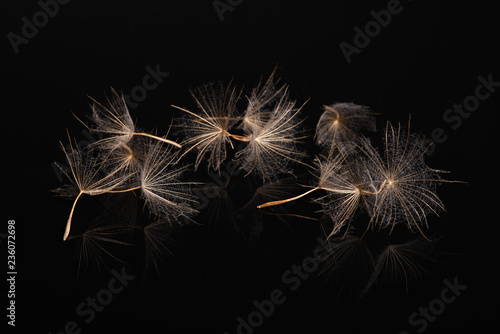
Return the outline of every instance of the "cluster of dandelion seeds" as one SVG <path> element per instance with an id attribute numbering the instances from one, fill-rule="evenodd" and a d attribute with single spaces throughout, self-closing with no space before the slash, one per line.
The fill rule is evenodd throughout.
<path id="1" fill-rule="evenodd" d="M 424 161 L 425 145 L 424 136 L 410 133 L 410 122 L 405 130 L 400 124 L 396 127 L 388 122 L 384 131 L 382 152 L 373 146 L 370 140 L 362 135 L 357 135 L 361 130 L 371 128 L 366 108 L 349 105 L 347 109 L 339 108 L 338 104 L 331 108 L 326 108 L 317 127 L 316 137 L 319 144 L 324 147 L 325 154 L 316 159 L 316 184 L 308 191 L 292 198 L 265 203 L 258 206 L 260 208 L 286 203 L 298 199 L 321 189 L 326 194 L 314 200 L 322 205 L 322 211 L 330 216 L 334 225 L 329 237 L 339 232 L 343 226 L 348 226 L 357 212 L 362 210 L 369 218 L 369 227 L 388 228 L 392 230 L 396 224 L 405 223 L 411 231 L 418 231 L 424 236 L 423 227 L 427 227 L 427 214 L 439 214 L 444 207 L 436 192 L 437 185 L 445 181 L 438 175 L 444 171 L 429 168 Z M 341 120 L 341 112 L 334 112 L 336 118 L 329 127 L 325 124 L 326 120 L 332 121 L 330 113 L 334 110 L 358 110 L 352 115 L 364 121 L 345 123 L 351 128 L 340 130 L 337 125 Z M 348 135 L 353 135 L 351 141 L 355 146 L 346 146 Z"/>
<path id="2" fill-rule="evenodd" d="M 237 230 L 248 230 L 257 235 L 262 228 L 261 219 L 264 214 L 280 217 L 291 216 L 328 223 L 324 235 L 332 247 L 327 252 L 330 260 L 325 268 L 338 270 L 356 258 L 364 264 L 366 283 L 362 294 L 380 279 L 391 280 L 393 274 L 407 280 L 420 274 L 419 260 L 424 248 L 429 215 L 437 215 L 445 208 L 437 193 L 438 185 L 446 181 L 441 176 L 445 171 L 430 168 L 424 159 L 427 148 L 423 135 L 412 132 L 409 120 L 407 125 L 386 123 L 378 141 L 372 134 L 377 130 L 376 115 L 369 107 L 347 102 L 339 102 L 322 106 L 322 113 L 317 121 L 313 141 L 322 152 L 312 159 L 301 148 L 308 138 L 300 115 L 304 107 L 291 98 L 290 86 L 281 83 L 273 71 L 266 80 L 262 80 L 252 89 L 245 91 L 234 84 L 208 84 L 191 90 L 194 108 L 174 106 L 182 115 L 179 124 L 174 124 L 184 136 L 179 143 L 156 133 L 139 130 L 131 117 L 123 97 L 114 90 L 104 104 L 92 99 L 90 122 L 80 122 L 91 131 L 101 134 L 102 138 L 84 148 L 78 147 L 71 138 L 68 145 L 61 144 L 69 169 L 60 168 L 72 183 L 56 189 L 58 193 L 73 200 L 63 237 L 65 241 L 71 234 L 73 217 L 78 214 L 77 203 L 82 196 L 109 195 L 133 192 L 139 195 L 152 218 L 146 226 L 132 226 L 143 231 L 146 252 L 152 266 L 158 270 L 160 258 L 170 252 L 166 246 L 172 224 L 192 220 L 197 213 L 197 200 L 192 191 L 201 194 L 201 188 L 190 189 L 198 182 L 184 181 L 185 172 L 206 165 L 210 174 L 212 170 L 221 174 L 222 166 L 229 160 L 234 163 L 225 176 L 227 181 L 210 189 L 217 201 L 212 209 L 216 214 L 222 210 L 233 220 L 243 217 L 252 224 L 239 221 Z M 378 254 L 365 247 L 364 233 L 383 230 L 390 235 L 396 226 L 406 226 L 409 232 L 421 234 L 417 240 L 391 244 Z M 243 197 L 237 199 L 244 204 L 238 211 L 232 208 L 229 183 L 239 170 L 255 188 L 252 196 L 246 203 Z M 82 234 L 82 248 L 95 242 L 123 244 L 108 237 L 114 228 L 97 225 Z M 309 197 L 321 218 L 311 218 L 307 212 L 295 212 L 283 205 L 280 210 L 266 209 Z M 295 176 L 296 167 L 308 168 L 310 174 Z M 305 187 L 304 193 L 294 196 L 293 187 Z M 192 164 L 182 164 L 190 153 L 193 157 Z M 362 234 L 357 236 L 357 226 L 364 226 Z M 204 194 L 211 185 L 203 186 Z"/>
<path id="3" fill-rule="evenodd" d="M 238 150 L 235 154 L 235 160 L 247 174 L 253 173 L 261 177 L 265 181 L 269 181 L 281 173 L 291 172 L 291 163 L 301 163 L 306 154 L 298 149 L 297 145 L 305 138 L 300 127 L 302 122 L 298 120 L 298 114 L 302 107 L 296 107 L 296 102 L 290 99 L 288 85 L 279 86 L 273 72 L 267 80 L 254 88 L 246 99 L 246 104 L 242 113 L 238 111 L 237 104 L 240 99 L 241 93 L 231 85 L 207 85 L 191 92 L 198 109 L 198 113 L 185 108 L 175 107 L 186 113 L 188 117 L 184 119 L 183 128 L 187 136 L 182 145 L 188 147 L 186 153 L 192 150 L 197 150 L 195 169 L 205 158 L 209 168 L 219 171 L 227 155 L 227 146 Z M 239 142 L 245 144 L 236 146 L 235 142 Z"/>
<path id="4" fill-rule="evenodd" d="M 171 222 L 178 221 L 182 218 L 189 218 L 197 212 L 190 206 L 197 201 L 190 193 L 189 187 L 192 182 L 182 182 L 180 178 L 187 166 L 179 166 L 178 156 L 181 145 L 164 137 L 160 137 L 150 133 L 137 131 L 130 115 L 124 99 L 113 90 L 113 96 L 104 105 L 94 100 L 92 108 L 91 126 L 84 124 L 88 129 L 105 134 L 104 138 L 92 143 L 85 149 L 80 148 L 70 142 L 69 149 L 61 144 L 69 167 L 69 171 L 60 168 L 70 181 L 72 185 L 65 185 L 56 190 L 61 196 L 74 198 L 64 233 L 63 240 L 67 239 L 71 230 L 72 219 L 79 199 L 84 194 L 92 196 L 104 194 L 122 193 L 139 190 L 151 214 Z"/>

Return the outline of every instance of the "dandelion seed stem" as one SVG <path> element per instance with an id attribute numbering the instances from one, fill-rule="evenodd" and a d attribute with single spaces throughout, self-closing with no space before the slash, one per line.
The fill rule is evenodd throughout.
<path id="1" fill-rule="evenodd" d="M 108 193 L 122 193 L 131 191 L 136 190 L 141 188 L 143 186 L 136 186 L 138 187 L 128 188 L 130 189 L 116 190 L 112 190 L 106 192 Z"/>
<path id="2" fill-rule="evenodd" d="M 249 142 L 251 140 L 252 136 L 243 136 L 232 134 L 226 131 L 226 135 L 236 140 L 244 142 Z"/>
<path id="3" fill-rule="evenodd" d="M 183 148 L 181 147 L 183 146 L 173 141 L 160 137 L 156 136 L 146 133 L 134 133 L 134 135 L 136 135 L 148 137 L 164 142 L 175 146 L 179 148 Z"/>
<path id="4" fill-rule="evenodd" d="M 231 120 L 238 121 L 243 120 L 243 118 L 241 117 L 235 117 L 219 116 L 212 116 L 208 117 L 204 117 L 207 119 L 219 119 L 233 121 Z"/>
<path id="5" fill-rule="evenodd" d="M 258 208 L 262 208 L 277 205 L 283 204 L 288 202 L 293 201 L 309 194 L 319 189 L 321 189 L 321 187 L 316 187 L 300 195 L 287 199 L 275 201 L 267 202 L 256 207 Z"/>
<path id="6" fill-rule="evenodd" d="M 133 152 L 130 147 L 126 144 L 122 144 L 123 149 L 125 149 L 129 155 L 133 155 Z"/>
<path id="7" fill-rule="evenodd" d="M 364 194 L 373 195 L 378 195 L 380 193 L 387 182 L 387 180 L 384 180 L 377 191 L 375 192 L 366 191 L 366 190 L 359 189 L 360 193 Z M 392 181 L 388 182 L 391 184 L 392 184 Z"/>
<path id="8" fill-rule="evenodd" d="M 71 223 L 74 210 L 75 210 L 76 204 L 78 200 L 83 193 L 84 192 L 80 191 L 73 203 L 69 216 L 66 226 L 63 238 L 63 241 L 65 241 L 69 235 L 71 227 Z"/>

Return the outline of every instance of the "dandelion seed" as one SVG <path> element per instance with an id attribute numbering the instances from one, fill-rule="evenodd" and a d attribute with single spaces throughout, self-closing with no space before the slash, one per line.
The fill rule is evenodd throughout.
<path id="1" fill-rule="evenodd" d="M 137 139 L 133 138 L 130 142 L 109 152 L 107 156 L 106 163 L 111 170 L 116 171 L 124 175 L 129 175 L 129 180 L 131 184 L 138 183 L 137 176 L 142 168 L 144 151 L 146 151 L 147 141 Z"/>
<path id="2" fill-rule="evenodd" d="M 422 222 L 427 227 L 427 214 L 432 213 L 437 215 L 439 210 L 444 210 L 444 206 L 436 193 L 437 185 L 443 182 L 451 182 L 442 180 L 439 175 L 441 171 L 429 168 L 424 161 L 424 155 L 426 148 L 423 136 L 410 134 L 408 124 L 408 131 L 404 131 L 399 124 L 397 128 L 388 123 L 385 130 L 384 147 L 384 157 L 383 159 L 368 141 L 364 140 L 360 148 L 366 156 L 369 163 L 366 164 L 373 183 L 372 188 L 376 190 L 373 212 L 371 222 L 382 228 L 393 227 L 400 222 L 405 222 L 411 230 L 417 229 L 423 234 L 421 227 Z"/>
<path id="3" fill-rule="evenodd" d="M 196 170 L 204 157 L 208 154 L 208 168 L 211 167 L 218 171 L 221 163 L 226 159 L 226 143 L 232 145 L 231 138 L 238 140 L 247 140 L 240 136 L 230 134 L 229 131 L 241 118 L 236 117 L 236 103 L 239 98 L 239 94 L 233 86 L 229 85 L 225 88 L 220 83 L 219 86 L 209 85 L 197 89 L 191 93 L 195 101 L 200 112 L 196 113 L 181 107 L 173 106 L 192 116 L 183 127 L 185 132 L 189 136 L 182 144 L 190 148 L 183 155 L 194 149 L 197 149 L 197 157 L 194 164 Z"/>
<path id="4" fill-rule="evenodd" d="M 336 149 L 340 149 L 345 153 L 353 150 L 360 134 L 362 130 L 375 131 L 375 117 L 368 107 L 358 105 L 351 103 L 336 103 L 329 106 L 323 106 L 324 110 L 316 127 L 315 137 L 317 144 L 328 149 L 330 154 Z"/>
<path id="5" fill-rule="evenodd" d="M 344 156 L 341 153 L 334 158 L 330 157 L 323 161 L 318 161 L 319 169 L 320 172 L 318 185 L 321 189 L 326 190 L 327 194 L 314 200 L 322 205 L 323 209 L 321 211 L 327 213 L 334 223 L 334 228 L 328 236 L 328 238 L 337 233 L 344 226 L 349 225 L 356 211 L 367 195 L 371 193 L 365 189 L 365 185 L 363 177 L 363 172 L 365 161 L 358 156 Z"/>
<path id="6" fill-rule="evenodd" d="M 303 164 L 298 158 L 306 156 L 306 154 L 296 149 L 296 144 L 306 136 L 299 136 L 300 131 L 299 127 L 302 122 L 297 120 L 297 115 L 301 108 L 295 108 L 295 101 L 289 101 L 286 89 L 278 102 L 270 112 L 269 119 L 261 123 L 253 121 L 252 125 L 246 127 L 251 131 L 248 135 L 249 139 L 248 144 L 245 148 L 236 153 L 236 158 L 240 159 L 241 164 L 241 168 L 250 173 L 254 171 L 261 175 L 264 181 L 268 181 L 279 173 L 285 173 L 290 171 L 288 166 L 291 161 Z"/>
<path id="7" fill-rule="evenodd" d="M 247 107 L 244 114 L 241 127 L 245 133 L 250 134 L 264 127 L 272 114 L 272 110 L 277 101 L 282 100 L 283 93 L 286 89 L 286 85 L 283 85 L 277 89 L 277 85 L 279 80 L 274 78 L 276 68 L 264 83 L 260 82 L 257 87 L 253 89 L 249 97 L 247 97 Z"/>
<path id="8" fill-rule="evenodd" d="M 69 173 L 60 168 L 63 173 L 68 177 L 77 189 L 77 194 L 71 209 L 64 233 L 63 240 L 66 240 L 70 232 L 73 214 L 78 200 L 84 194 L 93 196 L 98 195 L 112 191 L 124 183 L 128 179 L 129 175 L 119 175 L 115 172 L 105 173 L 104 161 L 100 160 L 93 156 L 91 151 L 86 153 L 81 152 L 80 149 L 74 147 L 70 140 L 69 150 L 67 150 L 61 142 L 61 146 L 63 150 L 70 169 Z M 67 186 L 56 190 L 63 195 L 67 194 Z"/>
<path id="9" fill-rule="evenodd" d="M 328 213 L 336 225 L 328 237 L 330 237 L 339 231 L 346 223 L 350 221 L 359 205 L 362 196 L 368 194 L 364 187 L 363 180 L 359 171 L 362 167 L 362 161 L 356 161 L 340 154 L 336 156 L 329 156 L 323 160 L 316 159 L 317 182 L 317 186 L 297 196 L 291 198 L 269 202 L 259 205 L 258 208 L 262 208 L 286 203 L 298 199 L 318 190 L 324 190 L 327 194 L 315 200 L 323 206 L 323 212 Z"/>
<path id="10" fill-rule="evenodd" d="M 189 205 L 197 202 L 194 197 L 190 194 L 189 187 L 194 182 L 181 182 L 179 179 L 181 175 L 188 167 L 176 167 L 177 153 L 172 153 L 170 148 L 165 150 L 159 142 L 150 146 L 146 154 L 142 169 L 139 175 L 141 192 L 144 199 L 149 210 L 153 215 L 175 221 L 179 221 L 180 217 L 188 218 L 198 212 Z"/>
<path id="11" fill-rule="evenodd" d="M 110 135 L 94 143 L 102 148 L 112 151 L 118 148 L 123 147 L 135 136 L 141 136 L 150 138 L 181 148 L 180 144 L 162 137 L 143 132 L 136 132 L 136 127 L 131 117 L 123 95 L 120 96 L 116 91 L 112 89 L 113 99 L 107 99 L 107 105 L 102 104 L 91 97 L 90 98 L 94 103 L 92 106 L 92 119 L 96 126 L 90 130 Z"/>

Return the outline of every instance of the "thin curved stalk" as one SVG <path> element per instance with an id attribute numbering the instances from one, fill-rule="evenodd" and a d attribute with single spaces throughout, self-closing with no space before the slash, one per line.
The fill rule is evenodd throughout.
<path id="1" fill-rule="evenodd" d="M 137 133 L 137 132 L 133 134 L 136 135 L 143 136 L 151 138 L 167 143 L 175 146 L 179 148 L 183 148 L 181 147 L 183 146 L 173 141 L 160 137 L 146 133 Z"/>
<path id="2" fill-rule="evenodd" d="M 262 204 L 258 206 L 257 207 L 257 208 L 261 208 L 278 205 L 283 204 L 288 202 L 293 201 L 309 194 L 319 189 L 321 189 L 321 187 L 315 187 L 302 194 L 299 195 L 288 199 L 273 201 Z"/>
<path id="3" fill-rule="evenodd" d="M 72 218 L 76 205 L 77 202 L 80 197 L 84 192 L 80 191 L 78 195 L 75 199 L 71 209 L 70 213 L 66 226 L 63 238 L 63 241 L 65 241 L 69 235 L 71 227 Z"/>

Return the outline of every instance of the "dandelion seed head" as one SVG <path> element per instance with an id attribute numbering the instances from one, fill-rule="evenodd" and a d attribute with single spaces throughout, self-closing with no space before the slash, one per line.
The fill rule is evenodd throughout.
<path id="1" fill-rule="evenodd" d="M 246 135 L 250 138 L 246 147 L 236 153 L 236 158 L 240 160 L 241 168 L 249 173 L 254 172 L 262 177 L 265 182 L 277 177 L 278 174 L 290 172 L 290 167 L 291 162 L 300 162 L 300 158 L 307 155 L 297 149 L 297 145 L 305 136 L 301 135 L 302 131 L 300 127 L 302 121 L 298 120 L 298 115 L 300 108 L 295 108 L 295 101 L 290 101 L 286 89 L 272 109 L 259 119 L 259 122 L 253 122 L 253 126 L 245 126 Z"/>
<path id="2" fill-rule="evenodd" d="M 339 154 L 335 156 L 329 155 L 321 160 L 316 158 L 316 163 L 318 175 L 318 187 L 326 192 L 326 195 L 314 200 L 321 204 L 323 209 L 321 211 L 329 215 L 334 224 L 334 228 L 331 233 L 330 236 L 339 232 L 344 225 L 349 224 L 361 201 L 362 195 L 362 186 L 363 182 L 362 173 L 364 161 L 358 156 L 346 156 Z"/>
<path id="3" fill-rule="evenodd" d="M 76 142 L 66 147 L 61 143 L 61 147 L 64 152 L 69 167 L 69 171 L 62 171 L 78 190 L 79 192 L 91 195 L 98 195 L 115 189 L 126 181 L 127 176 L 120 175 L 115 171 L 107 172 L 106 163 L 106 159 L 99 155 L 95 155 L 93 150 L 90 149 L 85 152 L 78 148 Z"/>
<path id="4" fill-rule="evenodd" d="M 149 141 L 141 137 L 137 138 L 134 137 L 129 143 L 120 146 L 109 152 L 107 160 L 108 170 L 114 171 L 115 170 L 124 175 L 129 175 L 129 181 L 137 180 L 137 175 L 142 168 L 144 158 L 143 156 Z"/>
<path id="5" fill-rule="evenodd" d="M 95 157 L 92 149 L 87 152 L 82 152 L 75 142 L 74 146 L 71 142 L 68 149 L 61 142 L 61 146 L 65 154 L 69 167 L 69 171 L 61 170 L 68 178 L 77 190 L 73 205 L 71 209 L 64 233 L 63 240 L 66 240 L 70 233 L 72 217 L 78 200 L 84 193 L 92 196 L 101 194 L 112 191 L 121 185 L 128 179 L 129 175 L 122 175 L 116 170 L 109 172 L 106 171 L 106 161 L 107 155 L 103 157 L 97 154 Z M 58 192 L 65 197 L 69 194 L 68 187 L 63 187 L 55 192 Z"/>
<path id="6" fill-rule="evenodd" d="M 264 127 L 268 120 L 273 114 L 272 109 L 283 97 L 287 89 L 287 85 L 278 86 L 279 79 L 275 79 L 275 72 L 274 70 L 265 82 L 261 82 L 254 88 L 249 96 L 247 96 L 247 106 L 244 113 L 241 127 L 245 133 L 253 133 Z"/>
<path id="7" fill-rule="evenodd" d="M 336 103 L 329 106 L 323 105 L 324 111 L 317 123 L 315 137 L 317 144 L 330 150 L 337 148 L 347 152 L 352 151 L 361 132 L 365 130 L 371 131 L 375 131 L 375 117 L 368 107 L 358 105 L 351 103 Z"/>
<path id="8" fill-rule="evenodd" d="M 158 143 L 150 145 L 146 154 L 140 175 L 140 179 L 142 195 L 151 214 L 172 221 L 179 221 L 180 217 L 186 217 L 188 218 L 198 212 L 191 205 L 196 202 L 195 197 L 190 192 L 189 188 L 190 182 L 184 182 L 180 181 L 180 177 L 187 167 L 180 167 L 176 166 L 177 158 L 177 153 L 163 147 L 161 143 Z"/>
<path id="9" fill-rule="evenodd" d="M 444 207 L 436 192 L 437 187 L 442 181 L 438 171 L 427 166 L 424 160 L 424 154 L 426 150 L 424 137 L 417 134 L 411 134 L 408 130 L 404 130 L 399 124 L 396 128 L 387 122 L 384 138 L 384 152 L 383 156 L 367 141 L 363 142 L 361 149 L 367 157 L 367 167 L 373 187 L 378 190 L 373 203 L 373 213 L 372 222 L 382 228 L 393 228 L 396 223 L 406 223 L 411 230 L 421 230 L 421 225 L 427 225 L 427 215 L 431 213 L 438 214 Z"/>
<path id="10" fill-rule="evenodd" d="M 127 144 L 132 138 L 136 130 L 135 125 L 131 117 L 123 95 L 119 95 L 116 91 L 112 89 L 112 97 L 108 97 L 105 104 L 93 100 L 94 102 L 91 107 L 92 111 L 92 120 L 94 124 L 93 131 L 107 134 L 108 136 L 94 143 L 100 147 L 101 149 L 112 150 Z"/>
<path id="11" fill-rule="evenodd" d="M 197 157 L 194 165 L 196 170 L 205 157 L 208 162 L 208 168 L 219 170 L 221 164 L 225 159 L 227 154 L 226 149 L 226 144 L 232 144 L 228 131 L 233 127 L 238 120 L 236 116 L 236 104 L 239 98 L 239 94 L 234 86 L 229 85 L 225 88 L 221 82 L 217 85 L 211 84 L 198 88 L 191 93 L 198 107 L 198 113 L 182 108 L 177 107 L 185 112 L 190 116 L 185 121 L 183 128 L 186 138 L 182 144 L 189 147 L 188 151 L 196 149 L 197 153 Z"/>

